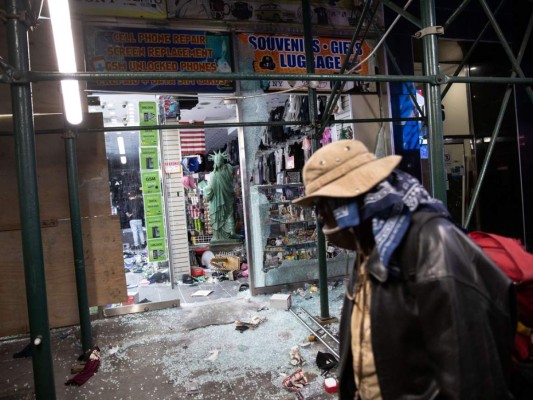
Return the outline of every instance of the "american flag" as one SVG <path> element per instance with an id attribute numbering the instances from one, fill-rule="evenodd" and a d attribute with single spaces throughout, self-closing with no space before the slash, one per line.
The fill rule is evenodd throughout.
<path id="1" fill-rule="evenodd" d="M 205 139 L 205 132 L 204 128 L 188 128 L 184 127 L 179 129 L 180 142 L 182 155 L 194 155 L 203 154 L 206 152 Z M 186 125 L 186 122 L 180 122 L 180 125 Z"/>

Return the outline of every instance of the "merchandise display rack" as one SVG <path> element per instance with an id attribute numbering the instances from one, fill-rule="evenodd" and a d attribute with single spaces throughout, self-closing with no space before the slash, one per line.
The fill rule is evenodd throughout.
<path id="1" fill-rule="evenodd" d="M 269 202 L 260 206 L 266 216 L 264 225 L 268 227 L 268 232 L 263 238 L 265 244 L 263 248 L 263 265 L 262 269 L 264 273 L 289 264 L 294 266 L 303 265 L 300 261 L 314 262 L 318 260 L 318 250 L 316 226 L 316 218 L 314 209 L 304 208 L 291 202 L 303 194 L 304 187 L 302 183 L 288 183 L 286 184 L 256 185 L 260 192 L 265 195 Z M 328 257 L 334 257 L 338 251 L 331 246 L 327 247 L 333 251 L 328 253 Z"/>

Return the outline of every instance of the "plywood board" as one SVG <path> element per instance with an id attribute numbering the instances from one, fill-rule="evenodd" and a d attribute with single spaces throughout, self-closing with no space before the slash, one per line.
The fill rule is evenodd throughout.
<path id="1" fill-rule="evenodd" d="M 50 220 L 61 219 L 70 217 L 68 198 L 68 191 L 65 150 L 65 140 L 61 134 L 36 135 L 35 144 L 41 220 Z M 76 140 L 80 205 L 80 211 L 83 216 L 111 215 L 108 171 L 105 147 L 104 132 L 78 135 Z M 0 137 L 0 204 L 9 205 L 9 212 L 0 212 L 0 231 L 19 223 L 19 213 L 16 164 L 15 157 L 15 137 Z"/>
<path id="2" fill-rule="evenodd" d="M 119 219 L 111 214 L 108 171 L 104 132 L 79 134 L 76 139 L 80 206 L 82 220 L 88 294 L 91 305 L 102 305 L 125 301 L 127 296 L 123 263 L 121 231 Z M 35 151 L 39 196 L 39 205 L 47 289 L 50 326 L 57 327 L 76 324 L 79 318 L 72 246 L 65 149 L 65 140 L 61 134 L 44 134 L 35 136 Z M 0 270 L 4 273 L 0 283 L 0 294 L 3 306 L 0 310 L 0 336 L 27 333 L 28 325 L 19 208 L 18 189 L 14 137 L 0 137 L 0 239 Z M 62 122 L 62 116 L 35 116 L 35 127 L 56 129 Z M 0 126 L 8 123 L 0 120 Z"/>
<path id="3" fill-rule="evenodd" d="M 89 305 L 94 306 L 121 302 L 127 300 L 127 294 L 121 247 L 121 235 L 119 219 L 114 216 L 83 218 L 82 224 Z M 42 229 L 43 246 L 50 327 L 58 327 L 71 325 L 79 323 L 75 276 L 70 225 L 70 219 L 59 220 L 57 226 Z M 0 253 L 2 257 L 1 265 L 3 277 L 0 281 L 0 292 L 2 296 L 2 307 L 0 307 L 0 337 L 28 332 L 29 328 L 27 314 L 27 307 L 20 231 L 0 231 Z"/>

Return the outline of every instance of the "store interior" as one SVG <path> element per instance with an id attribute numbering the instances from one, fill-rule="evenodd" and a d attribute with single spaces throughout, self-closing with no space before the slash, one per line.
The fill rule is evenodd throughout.
<path id="1" fill-rule="evenodd" d="M 181 167 L 187 229 L 187 238 L 190 268 L 190 276 L 173 274 L 168 260 L 150 262 L 146 246 L 147 232 L 144 217 L 141 238 L 135 242 L 127 213 L 129 205 L 135 195 L 142 199 L 138 192 L 142 187 L 139 131 L 128 131 L 127 126 L 139 126 L 139 103 L 154 101 L 163 105 L 175 96 L 159 95 L 94 93 L 89 98 L 89 112 L 102 113 L 104 127 L 113 129 L 105 133 L 106 152 L 108 163 L 111 214 L 119 218 L 122 235 L 124 267 L 129 301 L 119 304 L 112 304 L 107 307 L 118 307 L 141 303 L 166 301 L 178 298 L 183 302 L 190 301 L 191 285 L 200 287 L 207 284 L 215 284 L 227 280 L 238 280 L 244 289 L 248 287 L 247 257 L 244 242 L 244 218 L 237 134 L 237 128 L 207 128 L 202 130 L 205 135 L 205 146 L 196 151 L 182 148 Z M 223 151 L 227 153 L 226 161 L 233 170 L 233 183 L 235 234 L 243 238 L 239 244 L 230 248 L 209 248 L 213 233 L 209 221 L 208 202 L 204 199 L 203 190 L 214 166 L 210 155 Z M 235 100 L 212 95 L 198 96 L 179 96 L 179 110 L 172 109 L 167 105 L 163 107 L 158 123 L 174 128 L 176 124 L 193 123 L 229 123 L 237 121 L 237 109 Z M 267 267 L 263 268 L 263 272 L 282 265 L 283 251 L 271 252 L 276 241 L 294 234 L 306 238 L 293 243 L 291 250 L 295 255 L 285 254 L 287 259 L 311 259 L 316 251 L 307 245 L 315 229 L 314 221 L 294 215 L 296 210 L 289 206 L 291 194 L 290 190 L 278 188 L 268 195 L 283 197 L 283 213 L 289 212 L 293 218 L 283 227 L 273 220 L 269 225 L 271 231 L 263 258 Z M 269 160 L 280 147 L 279 139 L 276 135 L 284 132 L 272 132 L 265 127 L 261 143 L 256 155 L 256 163 L 266 163 L 256 168 L 253 180 L 259 184 L 268 184 L 300 182 L 299 172 L 288 172 L 285 177 L 285 164 L 281 173 L 279 164 L 277 176 L 268 166 Z M 272 114 L 284 114 L 287 104 L 300 106 L 304 96 L 292 96 L 291 103 L 287 94 L 274 94 L 266 97 L 267 107 Z M 216 260 L 222 257 L 229 257 L 226 264 L 231 265 L 228 270 L 216 268 Z M 298 223 L 297 230 L 289 229 L 288 223 Z M 221 290 L 219 295 L 225 296 L 228 290 Z M 217 298 L 217 289 L 214 293 L 210 298 Z"/>
<path id="2" fill-rule="evenodd" d="M 252 132 L 245 130 L 244 143 L 237 143 L 238 128 L 227 124 L 238 121 L 237 104 L 242 106 L 241 120 L 257 120 L 289 122 L 308 119 L 307 93 L 282 93 L 270 92 L 249 99 L 230 95 L 204 94 L 177 95 L 93 93 L 89 98 L 91 112 L 102 113 L 104 126 L 114 128 L 105 134 L 106 150 L 108 161 L 111 213 L 119 218 L 122 231 L 124 266 L 128 291 L 135 294 L 127 299 L 129 303 L 164 301 L 179 298 L 183 301 L 191 300 L 183 294 L 184 285 L 198 285 L 236 279 L 247 286 L 279 288 L 291 283 L 312 281 L 316 276 L 317 247 L 315 217 L 312 213 L 291 204 L 291 200 L 300 196 L 303 189 L 301 173 L 303 165 L 312 152 L 309 127 L 295 125 L 259 127 Z M 150 262 L 144 245 L 136 246 L 125 212 L 128 196 L 141 186 L 140 131 L 128 131 L 127 126 L 139 126 L 139 103 L 152 101 L 160 105 L 159 123 L 176 132 L 179 124 L 225 124 L 230 127 L 209 128 L 201 129 L 205 143 L 196 151 L 180 146 L 180 183 L 184 198 L 177 199 L 185 213 L 186 245 L 181 251 L 188 253 L 187 273 L 174 273 L 168 261 Z M 227 152 L 226 162 L 233 170 L 234 220 L 234 233 L 242 238 L 238 246 L 213 249 L 210 243 L 213 234 L 209 219 L 209 205 L 202 192 L 214 167 L 212 156 L 221 151 Z M 357 128 L 357 137 L 375 136 L 377 127 L 344 123 L 344 120 L 375 112 L 378 95 L 369 94 L 364 96 L 341 96 L 335 107 L 331 123 L 324 131 L 320 144 L 344 138 L 353 138 Z M 465 180 L 471 169 L 464 139 L 446 142 L 446 166 L 451 178 L 458 177 L 454 198 L 448 200 L 455 218 L 462 221 L 465 211 Z M 443 102 L 447 117 L 443 126 L 447 135 L 464 135 L 468 128 L 453 121 L 468 121 L 465 85 L 453 89 Z M 327 244 L 328 271 L 333 276 L 341 276 L 351 255 Z M 221 273 L 210 261 L 227 256 L 232 269 Z M 248 182 L 249 208 L 245 216 L 242 183 L 242 173 Z M 319 93 L 317 107 L 319 114 L 327 98 Z M 246 246 L 245 218 L 249 223 L 250 246 Z M 244 146 L 246 163 L 240 164 L 239 146 Z M 162 156 L 159 160 L 159 170 L 164 171 Z M 246 270 L 250 259 L 252 271 Z"/>

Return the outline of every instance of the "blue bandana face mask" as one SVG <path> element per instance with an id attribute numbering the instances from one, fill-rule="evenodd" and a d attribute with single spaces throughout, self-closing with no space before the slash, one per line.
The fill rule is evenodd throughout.
<path id="1" fill-rule="evenodd" d="M 332 199 L 328 200 L 328 204 L 331 209 L 337 225 L 339 229 L 352 228 L 358 226 L 360 222 L 358 202 L 355 199 L 351 198 L 349 199 Z"/>
<path id="2" fill-rule="evenodd" d="M 323 226 L 323 231 L 329 241 L 338 246 L 345 249 L 356 250 L 357 242 L 355 235 L 352 228 L 358 226 L 360 221 L 359 217 L 358 204 L 354 199 L 330 199 L 327 199 L 328 207 L 335 221 L 336 226 L 332 228 L 326 225 Z"/>
<path id="3" fill-rule="evenodd" d="M 389 177 L 379 183 L 365 194 L 357 197 L 344 199 L 334 198 L 328 198 L 327 203 L 336 221 L 337 226 L 333 229 L 324 229 L 324 232 L 333 243 L 346 248 L 353 249 L 353 245 L 347 248 L 346 243 L 351 244 L 352 239 L 355 244 L 354 231 L 351 236 L 347 233 L 353 228 L 359 226 L 361 221 L 372 220 L 372 230 L 379 260 L 385 269 L 385 273 L 380 280 L 386 280 L 389 272 L 396 273 L 390 263 L 393 254 L 406 233 L 411 222 L 411 213 L 420 209 L 441 214 L 445 216 L 449 214 L 441 202 L 431 197 L 418 181 L 408 174 L 399 170 L 394 170 Z"/>

